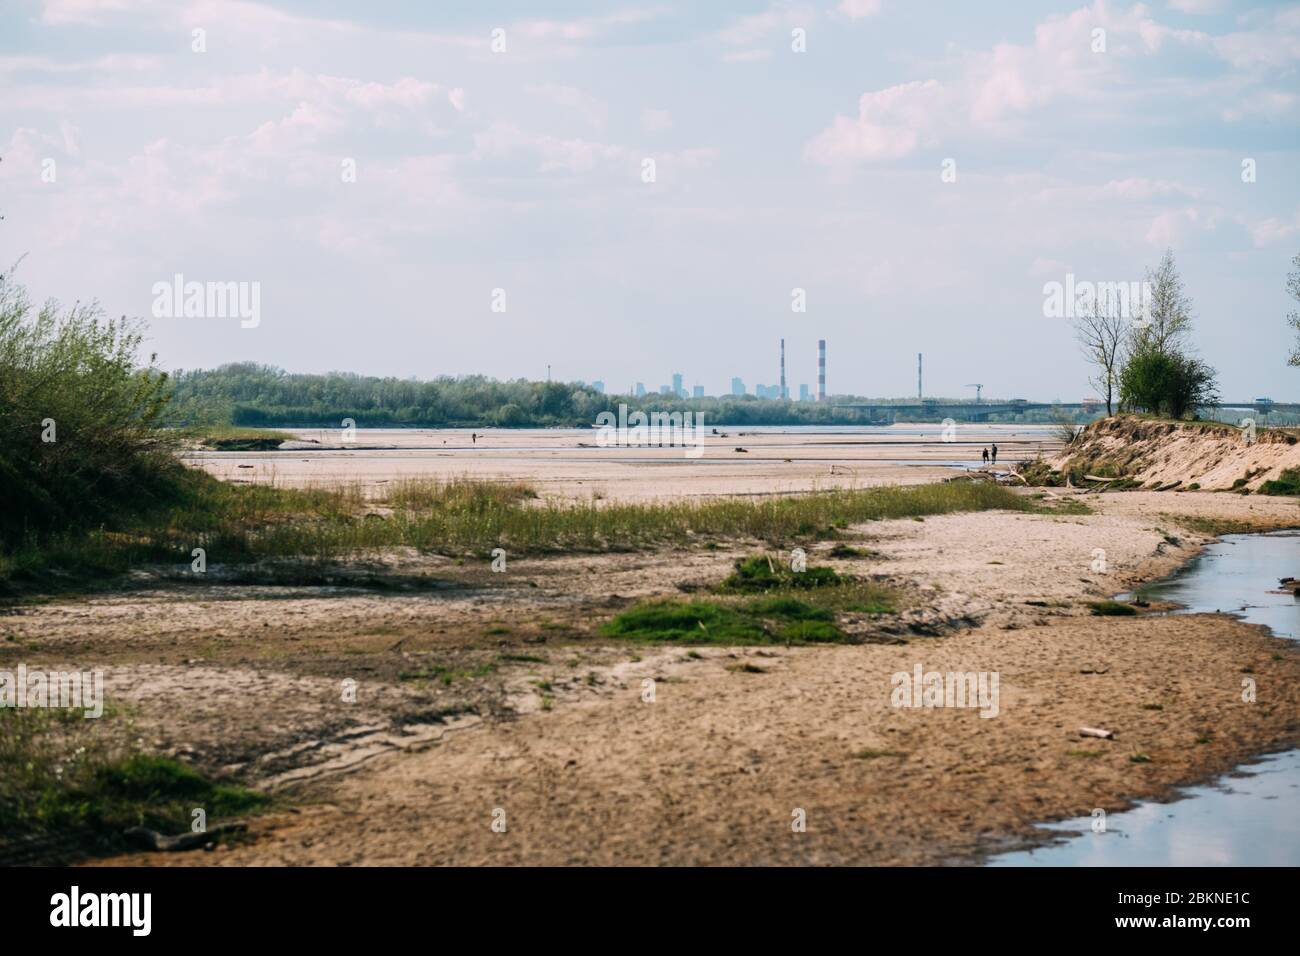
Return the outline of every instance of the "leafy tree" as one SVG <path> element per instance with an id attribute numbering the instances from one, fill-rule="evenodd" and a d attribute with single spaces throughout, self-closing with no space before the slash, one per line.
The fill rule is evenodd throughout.
<path id="1" fill-rule="evenodd" d="M 1119 386 L 1121 408 L 1127 410 L 1180 419 L 1196 412 L 1198 408 L 1218 401 L 1215 370 L 1196 357 L 1178 353 L 1166 353 L 1149 346 L 1129 357 L 1120 375 Z"/>
<path id="2" fill-rule="evenodd" d="M 1144 324 L 1134 328 L 1132 347 L 1134 353 L 1152 350 L 1166 354 L 1182 352 L 1191 328 L 1191 302 L 1184 290 L 1182 279 L 1177 270 L 1172 251 L 1168 248 L 1156 269 L 1147 271 L 1146 281 L 1150 288 Z"/>

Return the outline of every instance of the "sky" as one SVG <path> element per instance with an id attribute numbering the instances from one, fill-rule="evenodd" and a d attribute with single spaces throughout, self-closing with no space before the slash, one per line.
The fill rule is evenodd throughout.
<path id="1" fill-rule="evenodd" d="M 1300 243 L 1300 4 L 1183 0 L 1146 4 L 826 0 L 815 2 L 406 2 L 155 0 L 2 0 L 0 17 L 0 260 L 37 299 L 98 300 L 109 314 L 140 317 L 162 368 L 195 368 L 251 360 L 303 372 L 338 370 L 416 378 L 466 374 L 604 382 L 610 392 L 667 383 L 676 371 L 711 394 L 777 380 L 778 339 L 785 337 L 790 391 L 816 383 L 816 340 L 827 339 L 827 391 L 885 397 L 916 394 L 916 353 L 925 353 L 926 395 L 999 397 L 1075 401 L 1094 393 L 1067 319 L 1045 315 L 1045 283 L 1138 281 L 1171 248 L 1194 306 L 1194 347 L 1218 371 L 1224 397 L 1300 401 L 1300 369 L 1288 368 L 1287 275 Z M 155 287 L 181 274 L 184 282 L 257 284 L 257 322 L 229 314 L 166 315 Z"/>

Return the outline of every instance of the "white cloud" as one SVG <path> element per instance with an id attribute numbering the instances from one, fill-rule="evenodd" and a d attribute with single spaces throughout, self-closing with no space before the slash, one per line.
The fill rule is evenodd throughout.
<path id="1" fill-rule="evenodd" d="M 1219 12 L 1225 7 L 1223 0 L 1169 0 L 1168 4 L 1170 8 L 1184 13 L 1201 15 Z"/>
<path id="2" fill-rule="evenodd" d="M 1289 239 L 1300 232 L 1300 208 L 1290 221 L 1283 220 L 1271 217 L 1249 227 L 1253 242 L 1256 247 L 1260 247 Z"/>
<path id="3" fill-rule="evenodd" d="M 854 20 L 879 14 L 881 10 L 881 0 L 843 0 L 836 9 L 841 13 Z"/>
<path id="4" fill-rule="evenodd" d="M 856 162 L 896 159 L 907 155 L 930 141 L 936 123 L 942 121 L 944 89 L 936 80 L 903 84 L 863 95 L 860 99 L 857 119 L 837 116 L 831 127 L 814 138 L 805 148 L 805 156 L 812 161 L 826 165 L 839 165 Z"/>

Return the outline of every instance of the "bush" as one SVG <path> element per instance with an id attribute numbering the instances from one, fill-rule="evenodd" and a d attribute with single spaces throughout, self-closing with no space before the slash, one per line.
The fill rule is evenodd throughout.
<path id="1" fill-rule="evenodd" d="M 152 368 L 139 369 L 135 361 L 141 334 L 128 322 L 107 320 L 97 304 L 76 305 L 64 311 L 53 300 L 35 312 L 22 287 L 0 277 L 0 490 L 6 506 L 0 510 L 0 545 L 11 547 L 27 537 L 59 529 L 95 526 L 117 512 L 134 509 L 170 494 L 182 467 L 170 453 L 170 442 L 155 424 L 166 403 L 166 376 Z"/>
<path id="2" fill-rule="evenodd" d="M 1180 419 L 1195 413 L 1199 408 L 1218 400 L 1214 369 L 1195 357 L 1148 348 L 1131 355 L 1120 374 L 1120 405 L 1124 410 Z"/>
<path id="3" fill-rule="evenodd" d="M 1300 468 L 1290 468 L 1282 471 L 1278 479 L 1274 479 L 1263 482 L 1259 490 L 1261 494 L 1273 496 L 1300 496 Z"/>

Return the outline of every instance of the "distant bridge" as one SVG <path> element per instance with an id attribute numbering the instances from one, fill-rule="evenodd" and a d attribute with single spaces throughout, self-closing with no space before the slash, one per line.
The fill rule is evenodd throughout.
<path id="1" fill-rule="evenodd" d="M 1058 410 L 1071 414 L 1105 414 L 1105 403 L 1046 403 L 1021 400 L 978 402 L 946 402 L 923 400 L 909 403 L 852 403 L 834 404 L 834 408 L 850 409 L 862 412 L 871 419 L 893 422 L 901 415 L 911 419 L 932 419 L 938 421 L 948 418 L 970 422 L 987 421 L 990 417 L 1020 414 L 1025 412 Z M 1300 413 L 1300 403 L 1287 403 L 1250 401 L 1246 402 L 1220 402 L 1202 407 L 1249 410 L 1262 417 L 1271 412 Z"/>

